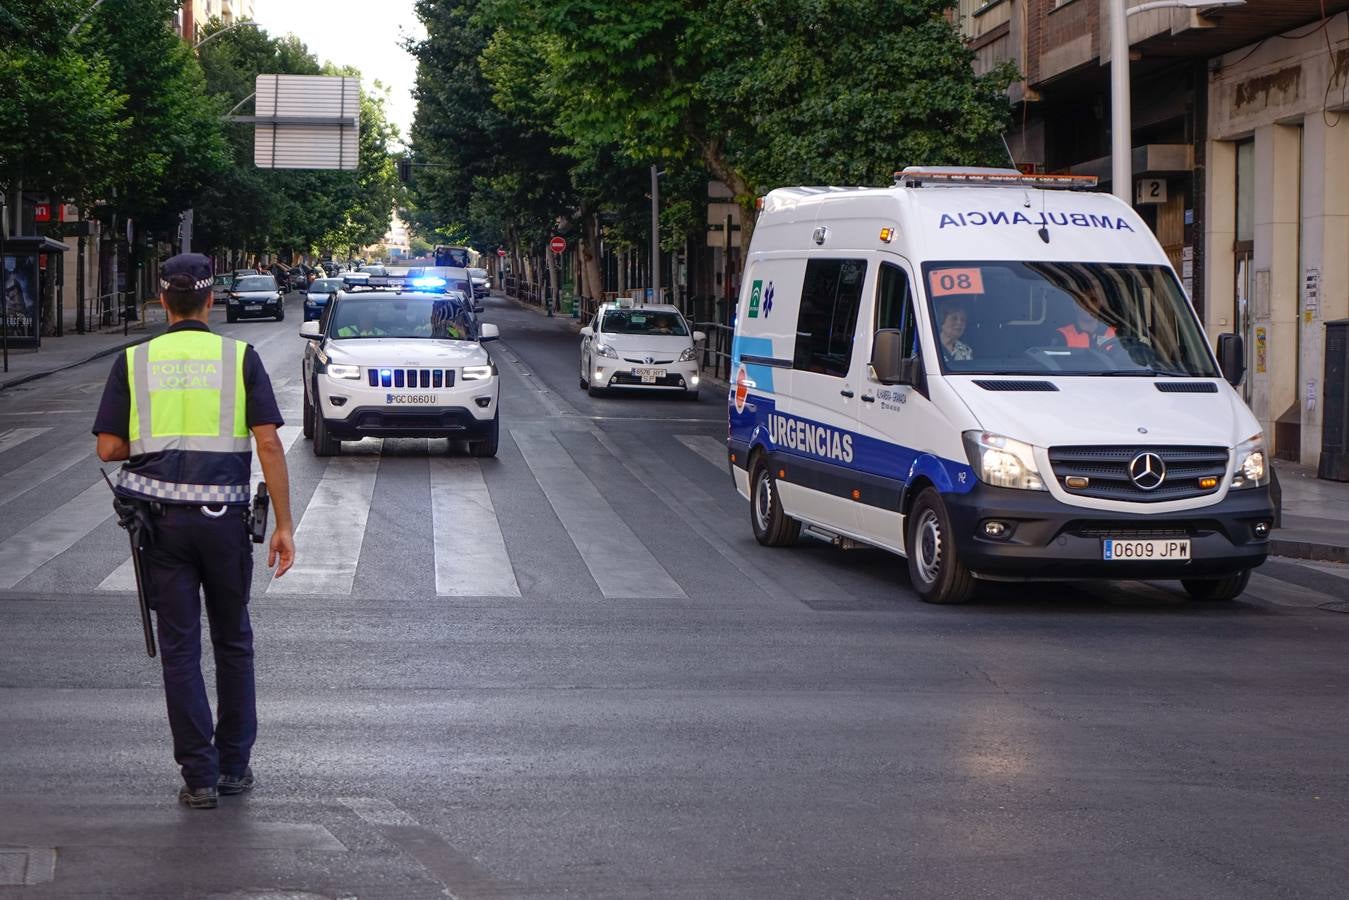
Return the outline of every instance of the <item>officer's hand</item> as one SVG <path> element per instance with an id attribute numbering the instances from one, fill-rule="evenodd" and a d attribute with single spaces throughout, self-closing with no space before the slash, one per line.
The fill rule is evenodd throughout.
<path id="1" fill-rule="evenodd" d="M 290 530 L 275 529 L 270 544 L 268 559 L 268 567 L 277 566 L 273 577 L 280 578 L 294 565 L 295 548 L 293 536 Z"/>

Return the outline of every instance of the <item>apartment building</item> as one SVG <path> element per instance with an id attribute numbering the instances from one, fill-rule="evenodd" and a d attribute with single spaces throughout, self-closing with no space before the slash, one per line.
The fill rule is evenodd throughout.
<path id="1" fill-rule="evenodd" d="M 255 18 L 255 0 L 185 0 L 178 16 L 178 33 L 186 39 L 190 36 L 194 38 L 202 27 L 212 19 L 220 19 L 222 23 L 227 25 L 242 20 L 251 20 Z"/>
<path id="2" fill-rule="evenodd" d="M 1136 207 L 1166 250 L 1211 332 L 1240 331 L 1246 338 L 1251 371 L 1243 388 L 1278 457 L 1315 465 L 1320 453 L 1324 323 L 1349 313 L 1349 0 L 1249 0 L 1242 6 L 1204 9 L 1156 8 L 1129 15 L 1133 191 Z M 1097 175 L 1107 189 L 1111 178 L 1109 0 L 958 0 L 956 13 L 980 72 L 1010 60 L 1024 77 L 1008 91 L 1015 115 L 1007 140 L 1018 165 L 1038 171 Z M 1142 6 L 1149 0 L 1125 0 L 1127 9 Z"/>

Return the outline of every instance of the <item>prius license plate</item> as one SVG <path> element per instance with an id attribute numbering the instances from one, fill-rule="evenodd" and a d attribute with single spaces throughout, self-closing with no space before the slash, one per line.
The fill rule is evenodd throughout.
<path id="1" fill-rule="evenodd" d="M 642 383 L 649 384 L 655 383 L 659 379 L 664 378 L 666 374 L 666 370 L 662 368 L 648 367 L 634 367 L 631 371 L 632 375 L 640 378 Z"/>
<path id="2" fill-rule="evenodd" d="M 1110 561 L 1152 560 L 1163 561 L 1186 561 L 1191 559 L 1189 539 L 1140 540 L 1105 539 L 1103 543 L 1103 560 Z"/>
<path id="3" fill-rule="evenodd" d="M 432 393 L 386 393 L 386 405 L 436 405 L 437 401 L 436 395 Z"/>

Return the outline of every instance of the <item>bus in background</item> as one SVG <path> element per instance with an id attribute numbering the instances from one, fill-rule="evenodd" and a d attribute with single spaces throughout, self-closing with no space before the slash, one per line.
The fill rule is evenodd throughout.
<path id="1" fill-rule="evenodd" d="M 472 252 L 468 247 L 454 246 L 437 245 L 434 249 L 435 267 L 452 267 L 462 269 L 466 269 L 473 265 L 471 258 Z"/>

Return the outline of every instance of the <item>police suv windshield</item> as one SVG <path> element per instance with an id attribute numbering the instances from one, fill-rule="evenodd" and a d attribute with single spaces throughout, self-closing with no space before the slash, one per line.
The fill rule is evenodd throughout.
<path id="1" fill-rule="evenodd" d="M 1209 347 L 1173 274 L 1166 266 L 1067 262 L 925 262 L 923 272 L 935 340 L 944 372 L 977 374 L 1143 376 L 1219 377 Z"/>
<path id="2" fill-rule="evenodd" d="M 689 333 L 683 319 L 678 313 L 671 311 L 649 311 L 637 309 L 618 309 L 608 311 L 604 314 L 600 329 L 601 333 L 623 335 L 685 336 Z"/>
<path id="3" fill-rule="evenodd" d="M 325 331 L 330 337 L 342 339 L 382 338 L 475 339 L 476 335 L 464 306 L 457 299 L 443 296 L 413 296 L 363 295 L 344 295 Z"/>

